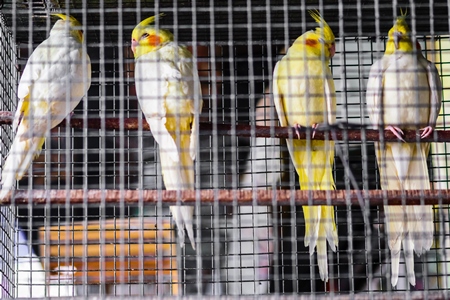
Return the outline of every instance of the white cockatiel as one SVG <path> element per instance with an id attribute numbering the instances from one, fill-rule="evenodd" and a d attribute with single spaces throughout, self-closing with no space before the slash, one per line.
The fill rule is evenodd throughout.
<path id="1" fill-rule="evenodd" d="M 408 25 L 403 14 L 396 22 L 389 32 L 389 37 L 384 56 L 372 66 L 367 86 L 367 103 L 369 116 L 373 124 L 378 127 L 383 126 L 402 140 L 403 129 L 423 129 L 420 138 L 424 138 L 432 134 L 441 106 L 442 84 L 437 70 L 433 63 L 424 58 L 420 50 L 420 45 L 412 42 Z M 411 285 L 415 285 L 414 262 L 413 250 L 419 256 L 432 247 L 434 229 L 433 220 L 433 208 L 429 205 L 385 206 L 386 228 L 391 256 L 391 282 L 393 286 L 397 286 L 399 271 L 400 251 L 403 246 L 408 279 Z M 376 142 L 375 146 L 381 181 L 381 187 L 385 190 L 404 190 L 419 189 L 426 190 L 430 189 L 427 161 L 430 143 L 412 143 L 398 142 L 382 143 Z"/>
<path id="2" fill-rule="evenodd" d="M 79 103 L 91 85 L 91 68 L 90 59 L 83 47 L 84 40 L 81 25 L 74 17 L 61 14 L 53 14 L 60 18 L 54 25 L 50 32 L 50 36 L 35 49 L 29 58 L 20 80 L 17 93 L 19 100 L 13 123 L 13 130 L 16 134 L 2 171 L 2 189 L 0 193 L 0 199 L 4 199 L 15 184 L 16 180 L 20 180 L 27 171 L 33 159 L 39 155 L 46 137 L 50 130 L 63 121 Z"/>
<path id="3" fill-rule="evenodd" d="M 135 27 L 132 33 L 132 48 L 135 59 L 135 75 L 136 93 L 142 110 L 149 125 L 153 135 L 159 146 L 162 173 L 165 186 L 167 190 L 194 190 L 194 161 L 198 145 L 198 132 L 196 123 L 202 108 L 201 89 L 197 69 L 193 61 L 192 55 L 186 48 L 175 43 L 172 35 L 168 30 L 158 29 L 151 25 L 155 19 L 154 15 L 142 21 Z M 186 228 L 192 246 L 195 250 L 195 244 L 193 230 L 193 222 L 194 206 L 171 206 L 170 209 L 177 226 L 182 245 L 184 245 L 185 237 L 184 228 Z"/>

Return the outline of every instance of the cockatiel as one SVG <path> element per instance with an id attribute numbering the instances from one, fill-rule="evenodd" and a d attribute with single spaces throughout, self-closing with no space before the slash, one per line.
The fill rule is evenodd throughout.
<path id="1" fill-rule="evenodd" d="M 420 137 L 424 138 L 430 135 L 434 129 L 441 105 L 442 84 L 437 70 L 433 63 L 424 58 L 420 50 L 420 44 L 412 42 L 409 28 L 405 20 L 405 15 L 398 17 L 394 25 L 389 32 L 384 56 L 373 64 L 371 68 L 367 88 L 367 106 L 370 119 L 373 124 L 378 127 L 382 126 L 389 130 L 402 140 L 403 129 L 423 129 Z M 413 250 L 419 256 L 431 248 L 433 240 L 433 211 L 431 205 L 425 205 L 409 206 L 385 206 L 386 228 L 391 256 L 391 284 L 396 287 L 398 281 L 400 252 L 403 245 L 408 279 L 411 285 L 415 285 L 414 263 Z M 430 189 L 427 161 L 430 143 L 412 143 L 398 142 L 382 143 L 376 142 L 375 146 L 382 189 L 391 190 Z"/>
<path id="2" fill-rule="evenodd" d="M 28 60 L 19 83 L 17 95 L 19 100 L 13 123 L 13 130 L 16 134 L 2 170 L 2 189 L 0 193 L 0 199 L 4 199 L 17 180 L 20 180 L 27 171 L 33 159 L 39 155 L 46 137 L 50 130 L 63 121 L 74 109 L 79 103 L 91 85 L 91 66 L 90 59 L 83 46 L 84 39 L 80 24 L 74 17 L 61 14 L 53 14 L 60 18 L 51 29 L 50 36 L 35 49 Z"/>
<path id="3" fill-rule="evenodd" d="M 335 37 L 331 29 L 318 12 L 310 11 L 311 16 L 322 26 L 305 33 L 296 39 L 284 57 L 275 65 L 273 88 L 274 101 L 281 125 L 285 126 L 306 127 L 310 126 L 315 129 L 322 123 L 332 124 L 336 122 L 336 109 L 335 88 L 328 62 L 335 55 Z M 300 188 L 304 190 L 334 190 L 335 186 L 332 171 L 334 160 L 334 141 L 329 141 L 287 139 L 287 144 L 289 152 L 300 181 Z M 303 206 L 305 221 L 305 246 L 309 246 L 311 256 L 316 246 L 320 276 L 323 281 L 328 281 L 327 240 L 332 250 L 336 251 L 338 239 L 333 206 Z"/>
<path id="4" fill-rule="evenodd" d="M 162 173 L 165 186 L 167 190 L 194 190 L 194 161 L 198 145 L 198 130 L 196 126 L 196 120 L 201 112 L 202 106 L 200 83 L 197 70 L 191 54 L 186 48 L 175 43 L 172 35 L 168 30 L 158 29 L 151 25 L 155 19 L 155 15 L 142 21 L 135 27 L 132 33 L 132 49 L 135 59 L 135 76 L 136 92 L 141 108 L 150 127 L 153 135 L 159 146 Z M 183 246 L 185 238 L 184 228 L 186 228 L 192 246 L 195 250 L 193 227 L 194 206 L 171 206 L 170 210 L 177 225 L 179 234 Z"/>

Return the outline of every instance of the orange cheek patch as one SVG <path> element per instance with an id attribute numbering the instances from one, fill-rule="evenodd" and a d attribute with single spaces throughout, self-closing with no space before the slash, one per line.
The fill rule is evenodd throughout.
<path id="1" fill-rule="evenodd" d="M 317 45 L 318 41 L 313 39 L 306 39 L 305 43 L 307 46 L 311 46 L 313 47 Z"/>
<path id="2" fill-rule="evenodd" d="M 150 35 L 147 37 L 147 41 L 149 45 L 156 46 L 160 44 L 161 44 L 161 38 L 157 35 Z"/>

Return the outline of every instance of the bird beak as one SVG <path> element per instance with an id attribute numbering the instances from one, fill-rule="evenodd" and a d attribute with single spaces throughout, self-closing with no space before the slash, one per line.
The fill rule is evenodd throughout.
<path id="1" fill-rule="evenodd" d="M 335 53 L 335 44 L 333 43 L 330 48 L 330 53 L 331 57 L 334 57 Z"/>
<path id="2" fill-rule="evenodd" d="M 131 47 L 134 54 L 137 47 L 139 44 L 139 42 L 138 41 L 133 39 L 132 41 L 132 45 Z"/>
<path id="3" fill-rule="evenodd" d="M 399 49 L 399 41 L 402 39 L 403 35 L 401 32 L 395 31 L 393 35 L 394 43 L 396 49 Z"/>

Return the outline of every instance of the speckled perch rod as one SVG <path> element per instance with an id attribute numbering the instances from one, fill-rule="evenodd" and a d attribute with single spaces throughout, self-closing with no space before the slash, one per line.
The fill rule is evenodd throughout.
<path id="1" fill-rule="evenodd" d="M 209 135 L 213 134 L 247 137 L 268 137 L 283 138 L 296 137 L 295 129 L 289 127 L 253 126 L 245 124 L 234 125 L 230 124 L 215 124 L 208 122 L 200 122 L 200 135 Z M 335 133 L 335 137 L 330 137 L 336 140 L 361 141 L 364 136 L 366 141 L 379 141 L 379 130 L 361 128 L 355 129 L 353 124 L 350 129 L 344 129 L 336 128 L 331 131 Z M 111 130 L 120 130 L 122 121 L 118 118 L 106 118 L 102 120 L 98 118 L 85 121 L 75 116 L 70 121 L 70 127 L 80 129 L 85 128 Z M 450 142 L 450 131 L 435 131 L 433 135 L 423 140 L 419 139 L 415 130 L 405 130 L 404 140 L 408 142 Z M 138 118 L 123 118 L 123 130 L 139 130 L 139 122 Z M 12 113 L 4 111 L 0 113 L 0 125 L 7 125 L 12 123 Z M 314 137 L 315 140 L 323 140 L 328 134 L 325 128 L 319 128 Z M 390 132 L 384 132 L 384 141 L 400 141 Z M 143 130 L 150 130 L 148 124 L 142 119 L 142 126 Z M 306 139 L 306 129 L 301 132 L 300 138 Z M 60 126 L 65 126 L 65 122 L 61 122 Z"/>
<path id="2" fill-rule="evenodd" d="M 385 204 L 394 205 L 399 205 L 403 203 L 403 199 L 407 199 L 407 205 L 428 204 L 450 204 L 450 190 L 433 190 L 423 191 L 419 190 L 393 191 L 372 190 L 368 191 L 347 190 L 323 191 L 308 191 L 274 190 L 256 189 L 254 190 L 208 190 L 186 191 L 146 190 L 48 190 L 18 191 L 14 192 L 14 198 L 12 202 L 10 197 L 0 204 L 6 205 L 13 204 L 19 205 L 32 203 L 37 204 L 81 204 L 85 203 L 94 204 L 106 203 L 110 204 L 119 203 L 123 201 L 128 204 L 139 203 L 154 204 L 160 201 L 166 204 L 180 203 L 193 205 L 198 202 L 205 204 L 218 203 L 222 205 L 303 205 L 307 204 L 320 205 L 331 203 L 338 206 L 353 205 L 359 205 L 358 194 L 366 201 L 365 205 L 381 205 Z"/>

